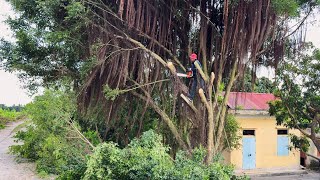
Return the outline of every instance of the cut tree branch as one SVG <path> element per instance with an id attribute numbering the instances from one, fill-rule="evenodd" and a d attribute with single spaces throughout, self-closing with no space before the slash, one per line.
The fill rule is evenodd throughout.
<path id="1" fill-rule="evenodd" d="M 149 98 L 137 93 L 133 91 L 131 91 L 132 94 L 137 97 L 147 102 L 149 102 L 149 105 L 157 112 L 167 125 L 173 134 L 175 138 L 178 142 L 181 147 L 189 153 L 191 154 L 191 150 L 190 149 L 187 145 L 182 139 L 176 127 L 167 114 L 158 106 L 155 103 L 149 96 Z"/>

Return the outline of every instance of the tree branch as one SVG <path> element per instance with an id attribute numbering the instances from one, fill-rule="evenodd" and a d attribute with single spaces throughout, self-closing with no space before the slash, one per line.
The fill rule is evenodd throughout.
<path id="1" fill-rule="evenodd" d="M 144 33 L 140 34 L 140 35 L 145 37 L 153 41 L 154 42 L 165 51 L 173 58 L 174 62 L 178 64 L 180 68 L 184 71 L 186 71 L 186 69 L 181 63 L 175 55 L 173 55 L 173 53 L 159 42 L 156 39 L 152 38 L 146 34 Z"/>
<path id="2" fill-rule="evenodd" d="M 295 117 L 291 111 L 286 103 L 284 103 L 288 111 L 289 115 L 294 122 L 295 126 L 299 131 L 300 129 L 300 133 L 301 131 L 306 137 L 311 138 L 311 135 L 305 131 L 301 128 L 299 126 Z"/>
<path id="3" fill-rule="evenodd" d="M 167 125 L 177 141 L 178 141 L 179 145 L 190 154 L 191 154 L 191 150 L 190 149 L 182 139 L 176 127 L 167 114 L 158 106 L 155 103 L 150 97 L 146 97 L 133 91 L 131 91 L 132 94 L 137 97 L 147 102 L 149 102 L 149 105 L 157 112 Z M 148 96 L 150 95 L 146 94 L 144 94 Z"/>
<path id="4" fill-rule="evenodd" d="M 199 72 L 202 78 L 206 83 L 208 80 L 207 76 L 205 75 L 202 69 L 198 63 L 194 63 L 194 64 Z"/>
<path id="5" fill-rule="evenodd" d="M 317 157 L 313 155 L 306 152 L 304 152 L 306 155 L 311 157 L 319 161 L 320 163 L 320 158 Z"/>
<path id="6" fill-rule="evenodd" d="M 304 23 L 308 17 L 311 13 L 312 11 L 312 9 L 311 6 L 307 14 L 301 21 L 301 22 L 296 29 L 289 34 L 282 39 L 285 39 L 287 38 L 296 32 Z"/>

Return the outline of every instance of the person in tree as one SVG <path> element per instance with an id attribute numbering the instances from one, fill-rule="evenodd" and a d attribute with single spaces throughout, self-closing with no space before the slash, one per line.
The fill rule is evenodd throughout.
<path id="1" fill-rule="evenodd" d="M 191 78 L 193 78 L 192 82 L 191 87 L 189 90 L 189 94 L 188 97 L 190 101 L 193 101 L 194 98 L 196 93 L 198 81 L 198 78 L 199 76 L 200 86 L 203 90 L 205 86 L 205 84 L 203 78 L 197 73 L 197 69 L 195 65 L 196 63 L 199 64 L 200 67 L 202 67 L 201 63 L 200 62 L 197 58 L 197 54 L 193 53 L 189 56 L 191 63 L 191 69 L 190 67 L 187 74 L 189 75 L 186 77 Z"/>

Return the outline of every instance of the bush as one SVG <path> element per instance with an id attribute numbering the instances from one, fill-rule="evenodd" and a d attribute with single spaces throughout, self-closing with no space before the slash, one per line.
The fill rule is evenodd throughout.
<path id="1" fill-rule="evenodd" d="M 76 111 L 74 100 L 75 99 L 72 93 L 66 93 L 58 91 L 51 91 L 47 90 L 42 96 L 37 96 L 33 103 L 28 104 L 25 108 L 25 111 L 31 120 L 30 124 L 25 130 L 19 131 L 16 135 L 17 141 L 23 141 L 23 145 L 15 145 L 10 147 L 12 153 L 17 154 L 21 157 L 29 159 L 36 162 L 37 171 L 42 174 L 49 173 L 59 174 L 61 179 L 80 179 L 85 170 L 86 160 L 86 154 L 90 151 L 90 147 L 79 138 L 79 134 L 75 133 L 75 129 L 71 125 L 73 115 Z M 94 138 L 94 132 L 89 135 Z M 73 126 L 77 126 L 74 122 Z"/>
<path id="2" fill-rule="evenodd" d="M 141 139 L 134 139 L 126 148 L 122 149 L 118 148 L 116 144 L 112 143 L 103 143 L 98 146 L 90 157 L 87 163 L 87 169 L 85 173 L 84 179 L 164 179 L 164 178 L 173 166 L 173 162 L 171 161 L 171 157 L 167 154 L 168 148 L 162 145 L 161 141 L 161 137 L 152 131 L 148 131 L 143 134 Z"/>
<path id="3" fill-rule="evenodd" d="M 46 91 L 44 95 L 36 97 L 33 103 L 26 105 L 25 110 L 32 122 L 23 131 L 19 131 L 15 136 L 18 140 L 25 142 L 21 145 L 15 145 L 11 147 L 11 152 L 36 162 L 37 171 L 42 175 L 49 173 L 53 173 L 59 175 L 58 179 L 134 179 L 178 179 L 215 179 L 219 180 L 228 179 L 238 179 L 233 174 L 233 168 L 230 166 L 225 166 L 216 161 L 209 165 L 203 164 L 207 152 L 201 147 L 193 150 L 192 157 L 183 151 L 179 151 L 174 160 L 168 153 L 170 149 L 162 143 L 163 138 L 151 130 L 144 132 L 140 139 L 135 138 L 124 148 L 119 148 L 117 144 L 111 142 L 99 143 L 98 134 L 94 131 L 90 130 L 82 133 L 93 145 L 97 145 L 92 153 L 91 147 L 86 143 L 76 130 L 81 131 L 81 128 L 75 123 L 76 111 L 73 93 L 66 93 L 58 91 Z"/>
<path id="4" fill-rule="evenodd" d="M 87 163 L 87 168 L 85 172 L 84 179 L 88 179 L 92 180 L 99 179 L 202 179 L 215 179 L 219 180 L 228 179 L 238 179 L 233 174 L 233 168 L 230 166 L 225 166 L 217 162 L 215 162 L 209 165 L 205 165 L 203 161 L 206 154 L 204 149 L 202 148 L 195 149 L 192 156 L 188 157 L 186 153 L 182 151 L 178 152 L 174 161 L 168 153 L 169 148 L 160 143 L 162 138 L 151 130 L 149 130 L 142 135 L 141 139 L 134 139 L 126 148 L 120 149 L 115 143 L 103 143 L 98 146 L 90 157 Z"/>
<path id="5" fill-rule="evenodd" d="M 239 131 L 240 127 L 239 123 L 236 119 L 234 115 L 230 114 L 228 114 L 226 118 L 225 130 L 226 134 L 226 138 L 224 138 L 224 145 L 223 149 L 227 149 L 231 150 L 233 149 L 237 149 L 240 145 L 239 141 L 240 141 L 242 137 L 239 135 Z"/>

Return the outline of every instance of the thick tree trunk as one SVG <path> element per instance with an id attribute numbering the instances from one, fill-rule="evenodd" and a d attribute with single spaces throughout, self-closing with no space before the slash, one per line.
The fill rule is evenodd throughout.
<path id="1" fill-rule="evenodd" d="M 315 128 L 318 127 L 319 127 L 320 124 L 318 123 L 318 119 L 320 119 L 320 114 L 317 113 L 314 117 L 313 121 L 312 119 L 311 128 L 311 135 L 310 137 L 313 142 L 315 145 L 318 151 L 320 152 L 320 139 L 318 135 L 317 137 L 317 133 Z"/>

